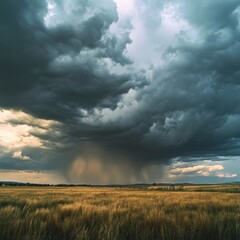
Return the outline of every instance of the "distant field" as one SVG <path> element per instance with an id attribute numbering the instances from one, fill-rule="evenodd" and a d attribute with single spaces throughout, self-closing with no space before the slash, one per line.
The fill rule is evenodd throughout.
<path id="1" fill-rule="evenodd" d="M 182 240 L 240 240 L 240 198 L 239 185 L 198 185 L 200 186 L 167 187 L 163 189 L 158 186 L 142 189 L 91 187 L 0 187 L 0 240 L 16 240 L 20 239 L 33 240 L 60 240 L 64 239 L 119 240 L 143 239 Z"/>
<path id="2" fill-rule="evenodd" d="M 239 193 L 240 195 L 240 184 L 204 184 L 200 185 L 178 185 L 160 186 L 152 186 L 148 187 L 148 189 L 162 191 L 185 191 L 190 192 L 188 191 L 201 192 L 215 192 L 234 193 Z"/>

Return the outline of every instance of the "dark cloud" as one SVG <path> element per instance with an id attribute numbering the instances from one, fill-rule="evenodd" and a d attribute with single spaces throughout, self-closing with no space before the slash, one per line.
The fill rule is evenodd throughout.
<path id="1" fill-rule="evenodd" d="M 5 107 L 16 107 L 27 110 L 34 114 L 47 118 L 60 118 L 65 116 L 66 112 L 71 113 L 67 107 L 74 108 L 79 105 L 87 108 L 92 107 L 98 104 L 116 101 L 119 94 L 125 92 L 129 89 L 130 83 L 128 83 L 130 76 L 120 76 L 108 73 L 105 68 L 98 59 L 98 55 L 104 50 L 105 52 L 104 57 L 111 57 L 113 54 L 110 49 L 107 55 L 108 41 L 100 42 L 109 26 L 117 20 L 117 15 L 115 7 L 113 3 L 108 1 L 102 1 L 102 5 L 108 3 L 112 5 L 112 12 L 108 13 L 106 9 L 97 9 L 92 6 L 93 15 L 79 22 L 77 17 L 74 18 L 76 22 L 62 23 L 48 27 L 46 26 L 45 19 L 48 13 L 47 6 L 47 2 L 43 1 L 34 3 L 26 0 L 19 4 L 15 4 L 10 1 L 2 1 L 1 4 L 1 25 L 1 55 L 0 59 L 1 65 L 1 105 Z M 77 0 L 72 2 L 80 8 L 72 12 L 73 17 L 81 11 L 87 10 L 87 6 L 90 1 L 86 1 L 86 6 L 82 10 Z M 109 37 L 109 41 L 115 42 L 121 49 L 129 40 L 118 44 L 115 35 Z M 60 6 L 64 4 L 60 2 L 56 2 Z M 118 56 L 118 61 L 121 61 L 121 56 Z M 88 50 L 92 52 L 88 56 Z M 28 102 L 31 97 L 31 103 Z"/>
<path id="2" fill-rule="evenodd" d="M 46 151 L 49 156 L 49 164 L 44 162 L 45 166 L 55 165 L 58 157 L 58 165 L 66 169 L 71 169 L 74 164 L 80 168 L 85 158 L 83 178 L 87 182 L 88 167 L 93 168 L 97 163 L 97 169 L 104 175 L 118 167 L 123 173 L 128 165 L 131 170 L 127 175 L 134 178 L 124 176 L 127 181 L 144 179 L 149 173 L 144 172 L 147 166 L 154 164 L 168 164 L 172 158 L 179 157 L 183 159 L 198 157 L 208 157 L 240 155 L 239 147 L 240 129 L 237 123 L 240 117 L 240 87 L 239 83 L 240 71 L 239 67 L 240 57 L 240 1 L 207 1 L 195 2 L 165 1 L 160 4 L 156 1 L 141 1 L 141 7 L 145 31 L 150 36 L 144 36 L 147 49 L 154 49 L 155 56 L 152 65 L 144 68 L 137 66 L 127 53 L 128 47 L 135 43 L 136 37 L 134 26 L 130 26 L 125 30 L 116 24 L 119 18 L 115 4 L 111 0 L 93 1 L 36 1 L 24 0 L 20 2 L 2 0 L 0 4 L 0 66 L 0 106 L 4 108 L 22 109 L 36 117 L 56 120 L 62 124 L 58 131 L 62 134 L 38 136 L 51 142 L 51 152 Z M 174 37 L 172 42 L 158 38 L 158 30 L 165 21 L 162 15 L 158 22 L 151 13 L 159 14 L 166 4 L 177 4 L 182 19 L 188 23 L 189 31 L 184 26 Z M 106 181 L 121 181 L 111 175 Z M 94 181 L 100 181 L 98 173 Z M 92 166 L 90 158 L 96 160 Z M 91 169 L 88 174 L 93 174 Z"/>

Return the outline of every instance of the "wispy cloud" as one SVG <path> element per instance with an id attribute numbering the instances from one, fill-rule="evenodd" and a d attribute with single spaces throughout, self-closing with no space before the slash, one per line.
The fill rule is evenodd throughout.
<path id="1" fill-rule="evenodd" d="M 223 165 L 216 164 L 218 165 L 197 165 L 189 167 L 184 167 L 180 168 L 180 167 L 172 169 L 170 172 L 170 173 L 175 174 L 182 174 L 195 173 L 202 174 L 206 175 L 206 173 L 213 172 L 217 171 L 222 170 L 224 169 Z"/>
<path id="2" fill-rule="evenodd" d="M 216 175 L 219 177 L 222 178 L 233 178 L 239 176 L 235 173 L 220 173 Z"/>
<path id="3" fill-rule="evenodd" d="M 226 172 L 225 168 L 223 163 L 220 164 L 215 161 L 207 160 L 202 160 L 204 161 L 192 162 L 178 162 L 173 164 L 170 168 L 168 172 L 169 176 L 173 178 L 176 177 L 195 177 L 199 176 L 208 177 L 213 177 L 228 178 L 235 177 L 238 175 L 235 173 L 230 173 Z"/>

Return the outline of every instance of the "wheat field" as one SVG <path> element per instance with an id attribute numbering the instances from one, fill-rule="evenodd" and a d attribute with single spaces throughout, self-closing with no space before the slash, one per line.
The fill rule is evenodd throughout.
<path id="1" fill-rule="evenodd" d="M 91 187 L 0 187 L 0 239 L 3 240 L 26 240 L 60 240 L 69 239 L 114 240 L 137 239 L 156 240 L 160 239 L 165 240 L 206 240 L 210 239 L 215 240 L 240 240 L 240 192 L 233 193 L 208 191 L 204 191 L 200 192 L 198 188 L 191 187 L 182 191 L 161 191 L 157 189 L 147 188 L 142 189 Z"/>

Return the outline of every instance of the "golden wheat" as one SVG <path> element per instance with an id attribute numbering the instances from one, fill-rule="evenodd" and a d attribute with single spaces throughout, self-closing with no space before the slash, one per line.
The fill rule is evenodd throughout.
<path id="1" fill-rule="evenodd" d="M 20 239 L 43 240 L 47 239 L 51 240 L 72 239 L 91 239 L 95 240 L 100 239 L 113 240 L 136 239 L 151 239 L 155 240 L 160 239 L 205 240 L 209 239 L 236 240 L 240 239 L 240 193 L 206 192 L 194 192 L 194 190 L 199 191 L 200 186 L 194 189 L 190 186 L 187 190 L 181 191 L 159 191 L 152 189 L 99 188 L 95 187 L 2 187 L 0 190 L 0 239 L 5 240 L 11 239 L 16 240 Z"/>

